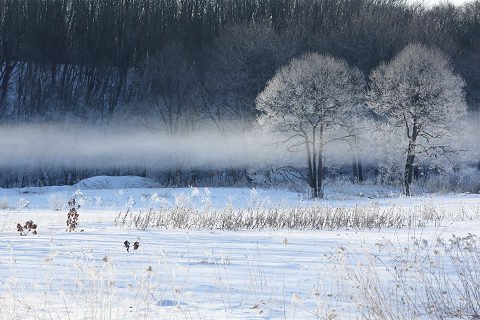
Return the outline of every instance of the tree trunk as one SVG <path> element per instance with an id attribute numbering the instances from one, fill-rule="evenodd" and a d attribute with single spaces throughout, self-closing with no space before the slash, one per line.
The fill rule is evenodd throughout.
<path id="1" fill-rule="evenodd" d="M 416 181 L 418 181 L 420 173 L 419 167 L 418 165 L 414 165 L 413 170 L 413 179 Z"/>
<path id="2" fill-rule="evenodd" d="M 313 161 L 311 162 L 313 163 L 312 170 L 312 176 L 314 177 L 313 182 L 314 182 L 313 189 L 313 198 L 315 198 L 319 197 L 319 185 L 317 177 L 318 167 L 316 161 L 316 154 L 317 156 L 316 147 L 316 128 L 315 125 L 312 129 L 313 138 L 312 139 L 312 150 L 313 148 L 312 157 Z"/>
<path id="3" fill-rule="evenodd" d="M 364 181 L 362 163 L 360 157 L 360 145 L 358 137 L 355 135 L 354 147 L 355 149 L 355 158 L 357 170 L 358 178 L 358 182 L 363 183 Z"/>
<path id="4" fill-rule="evenodd" d="M 318 170 L 317 174 L 318 180 L 317 178 L 318 184 L 318 196 L 319 198 L 323 198 L 324 197 L 323 184 L 323 180 L 324 176 L 323 171 L 323 144 L 320 148 L 318 155 Z"/>
<path id="5" fill-rule="evenodd" d="M 320 127 L 318 146 L 318 159 L 317 172 L 318 194 L 317 194 L 319 198 L 323 198 L 324 194 L 323 187 L 323 180 L 324 176 L 323 171 L 323 156 L 324 150 L 323 135 L 324 131 L 323 122 Z"/>
<path id="6" fill-rule="evenodd" d="M 362 165 L 359 154 L 359 144 L 357 136 L 354 133 L 353 138 L 353 144 L 351 148 L 352 154 L 352 163 L 353 179 L 353 183 L 358 182 L 363 183 L 364 180 L 363 173 Z"/>
<path id="7" fill-rule="evenodd" d="M 307 177 L 308 181 L 307 181 L 311 189 L 312 193 L 312 197 L 315 198 L 316 196 L 314 189 L 315 183 L 315 177 L 313 174 L 313 170 L 311 152 L 308 137 L 309 136 L 305 135 L 305 140 L 307 156 L 307 168 L 308 172 Z M 313 158 L 313 161 L 315 161 L 315 158 Z"/>
<path id="8" fill-rule="evenodd" d="M 415 158 L 415 139 L 412 137 L 409 143 L 407 154 L 407 158 L 405 166 L 404 181 L 405 195 L 407 196 L 411 196 L 411 185 L 413 176 L 413 172 L 414 166 L 413 166 Z"/>
<path id="9" fill-rule="evenodd" d="M 362 162 L 360 158 L 357 153 L 357 164 L 358 176 L 358 180 L 361 184 L 362 183 L 364 182 L 363 169 Z"/>
<path id="10" fill-rule="evenodd" d="M 355 183 L 357 181 L 358 177 L 358 171 L 357 160 L 355 154 L 353 154 L 352 157 L 352 166 L 353 176 L 352 183 Z"/>

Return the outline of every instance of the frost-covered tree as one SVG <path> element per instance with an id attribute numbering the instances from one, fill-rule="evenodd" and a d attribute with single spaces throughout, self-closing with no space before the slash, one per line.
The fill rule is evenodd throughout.
<path id="1" fill-rule="evenodd" d="M 332 138 L 332 134 L 338 129 L 345 124 L 350 112 L 358 105 L 363 95 L 364 83 L 364 77 L 358 69 L 349 67 L 345 61 L 328 56 L 311 53 L 294 59 L 287 65 L 281 68 L 268 83 L 264 91 L 260 93 L 256 100 L 256 107 L 261 113 L 257 120 L 260 126 L 278 134 L 281 142 L 287 144 L 289 150 L 305 152 L 307 163 L 307 174 L 304 178 L 311 188 L 313 197 L 323 197 L 323 171 L 325 155 L 325 146 Z"/>
<path id="2" fill-rule="evenodd" d="M 452 143 L 446 142 L 446 138 L 450 135 L 454 126 L 458 126 L 458 122 L 462 119 L 466 112 L 465 95 L 463 91 L 464 83 L 461 77 L 455 75 L 446 55 L 439 50 L 427 47 L 420 44 L 409 44 L 388 64 L 382 64 L 370 74 L 371 88 L 368 94 L 368 102 L 373 111 L 385 120 L 391 130 L 400 129 L 399 143 L 405 142 L 406 152 L 406 159 L 404 173 L 404 190 L 406 195 L 411 195 L 411 186 L 416 155 L 420 154 L 431 155 L 445 154 L 454 150 Z"/>

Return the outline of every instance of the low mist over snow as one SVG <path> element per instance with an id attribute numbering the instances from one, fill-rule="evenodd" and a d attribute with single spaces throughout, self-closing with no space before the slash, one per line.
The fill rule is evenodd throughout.
<path id="1" fill-rule="evenodd" d="M 0 127 L 0 150 L 5 151 L 0 154 L 0 167 L 12 168 L 33 167 L 41 165 L 48 166 L 58 166 L 68 168 L 101 168 L 141 166 L 166 170 L 180 168 L 201 168 L 205 169 L 263 167 L 272 165 L 278 167 L 295 164 L 303 167 L 305 162 L 301 147 L 290 149 L 278 142 L 283 139 L 270 133 L 254 129 L 236 133 L 225 134 L 211 129 L 199 130 L 192 134 L 171 136 L 161 131 L 153 132 L 141 127 L 124 126 L 100 127 L 88 125 L 61 125 L 49 123 L 6 126 Z M 370 128 L 365 129 L 362 139 L 362 158 L 367 164 L 391 157 L 404 151 L 400 146 L 403 142 L 394 134 L 388 135 L 383 132 L 377 132 L 373 123 Z M 462 150 L 455 157 L 455 162 L 469 162 L 477 159 L 479 141 L 471 138 L 476 127 L 472 125 L 450 137 Z M 335 140 L 327 144 L 328 154 L 327 165 L 349 165 L 351 161 L 351 150 L 347 140 Z"/>
<path id="2" fill-rule="evenodd" d="M 250 164 L 256 164 L 273 159 L 269 145 L 268 137 L 261 134 L 238 133 L 224 134 L 210 130 L 198 131 L 189 135 L 181 134 L 173 136 L 161 132 L 152 132 L 144 128 L 118 127 L 99 128 L 88 125 L 73 125 L 63 126 L 52 124 L 24 125 L 0 128 L 0 149 L 9 151 L 0 155 L 0 165 L 7 166 L 18 164 L 34 164 L 34 162 L 83 168 L 98 167 L 102 168 L 143 165 L 164 169 L 173 169 L 177 166 L 205 168 L 241 167 Z"/>

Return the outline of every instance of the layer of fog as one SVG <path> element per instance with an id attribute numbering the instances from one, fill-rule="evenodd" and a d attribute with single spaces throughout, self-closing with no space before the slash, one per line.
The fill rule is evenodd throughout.
<path id="1" fill-rule="evenodd" d="M 68 168 L 96 168 L 147 167 L 159 169 L 194 168 L 212 169 L 227 168 L 255 168 L 269 166 L 296 166 L 305 167 L 305 158 L 304 151 L 290 152 L 282 145 L 275 144 L 279 138 L 258 130 L 251 130 L 228 134 L 223 134 L 207 128 L 188 134 L 172 136 L 159 131 L 155 133 L 144 128 L 122 127 L 116 126 L 99 128 L 91 126 L 47 124 L 4 126 L 0 127 L 0 167 L 26 167 L 56 166 Z M 398 158 L 403 162 L 403 154 L 406 148 L 406 141 L 400 129 L 398 134 L 386 135 L 372 127 L 361 135 L 361 145 L 360 157 L 364 163 L 375 163 L 379 161 L 391 161 Z M 479 139 L 474 126 L 468 126 L 450 140 L 450 144 L 455 144 L 464 151 L 449 156 L 449 161 L 465 162 L 478 160 L 478 151 Z M 352 164 L 352 151 L 349 139 L 341 139 L 328 144 L 326 152 L 327 158 L 326 166 L 336 166 Z"/>
<path id="2" fill-rule="evenodd" d="M 233 168 L 257 165 L 278 158 L 273 156 L 275 148 L 271 146 L 268 136 L 248 133 L 223 134 L 207 129 L 196 131 L 191 134 L 169 135 L 161 131 L 153 132 L 143 128 L 121 127 L 116 126 L 99 128 L 90 126 L 73 125 L 38 124 L 35 125 L 3 126 L 0 130 L 0 165 L 4 167 L 47 165 L 82 168 L 111 168 L 145 166 L 160 169 L 190 168 Z"/>

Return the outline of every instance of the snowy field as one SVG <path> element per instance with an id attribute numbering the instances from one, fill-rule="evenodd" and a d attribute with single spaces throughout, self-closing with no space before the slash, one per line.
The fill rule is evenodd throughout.
<path id="1" fill-rule="evenodd" d="M 330 186 L 326 200 L 310 201 L 294 192 L 272 190 L 183 188 L 179 189 L 160 188 L 150 181 L 139 178 L 114 178 L 96 177 L 72 187 L 55 187 L 12 189 L 0 189 L 0 319 L 311 319 L 448 318 L 437 313 L 442 308 L 450 318 L 471 319 L 478 310 L 478 302 L 468 306 L 469 295 L 479 294 L 480 274 L 474 262 L 480 262 L 474 235 L 480 232 L 480 196 L 467 194 L 429 195 L 407 198 L 399 196 L 399 190 L 368 186 Z M 168 226 L 137 228 L 121 219 L 129 211 L 129 222 L 143 212 L 156 212 L 166 208 L 181 208 L 200 215 L 228 209 L 235 214 L 243 211 L 256 213 L 273 208 L 281 213 L 292 209 L 302 211 L 313 207 L 323 208 L 318 212 L 387 212 L 391 215 L 418 216 L 412 224 L 391 228 L 355 227 L 349 224 L 319 229 L 306 228 L 273 230 L 267 227 L 231 231 L 205 228 L 175 229 Z M 73 196 L 79 205 L 79 225 L 74 232 L 66 232 L 67 203 Z M 30 220 L 37 224 L 38 234 L 19 235 L 15 226 Z M 445 310 L 435 292 L 424 289 L 429 286 L 444 290 L 445 304 L 461 310 Z M 461 270 L 471 273 L 472 288 L 461 289 L 463 279 L 457 278 Z M 140 243 L 139 249 L 127 251 L 123 243 L 127 241 Z M 465 263 L 457 265 L 459 254 Z M 439 303 L 437 308 L 428 303 Z"/>

